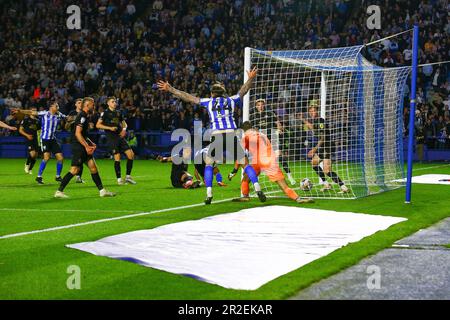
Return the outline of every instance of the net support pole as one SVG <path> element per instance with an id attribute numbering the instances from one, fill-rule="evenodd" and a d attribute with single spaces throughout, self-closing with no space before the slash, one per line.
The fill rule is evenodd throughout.
<path id="1" fill-rule="evenodd" d="M 416 100 L 416 83 L 417 75 L 418 53 L 418 48 L 419 28 L 417 24 L 413 28 L 413 42 L 412 49 L 413 53 L 412 58 L 411 90 L 410 99 L 409 129 L 408 140 L 407 170 L 406 190 L 405 203 L 411 203 L 412 176 L 413 162 L 414 133 L 415 114 Z"/>
<path id="2" fill-rule="evenodd" d="M 251 49 L 250 47 L 246 47 L 244 53 L 244 83 L 248 80 L 248 76 L 247 73 L 251 68 Z M 242 109 L 243 122 L 248 121 L 249 121 L 250 100 L 250 94 L 248 93 L 244 96 L 243 103 L 243 111 Z"/>
<path id="3" fill-rule="evenodd" d="M 327 93 L 326 86 L 325 71 L 322 71 L 321 74 L 321 78 L 320 97 L 320 117 L 324 119 L 327 117 L 325 117 L 326 113 L 326 99 Z"/>

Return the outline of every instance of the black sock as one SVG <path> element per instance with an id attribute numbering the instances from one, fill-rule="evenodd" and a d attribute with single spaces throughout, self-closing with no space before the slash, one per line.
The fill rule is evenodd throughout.
<path id="1" fill-rule="evenodd" d="M 339 184 L 339 186 L 345 185 L 344 184 L 337 174 L 335 172 L 331 171 L 328 174 L 328 175 L 335 183 Z"/>
<path id="2" fill-rule="evenodd" d="M 281 160 L 282 166 L 284 171 L 289 174 L 291 172 L 289 166 L 288 161 L 287 161 L 285 156 L 283 155 L 281 155 Z"/>
<path id="3" fill-rule="evenodd" d="M 83 166 L 80 166 L 79 171 L 77 175 L 77 176 L 81 178 L 83 171 Z"/>
<path id="4" fill-rule="evenodd" d="M 326 177 L 325 174 L 320 166 L 313 166 L 313 169 L 317 174 L 324 183 L 326 181 Z"/>
<path id="5" fill-rule="evenodd" d="M 70 172 L 68 172 L 63 178 L 58 189 L 58 190 L 62 192 L 68 184 L 73 177 L 73 174 Z"/>
<path id="6" fill-rule="evenodd" d="M 92 178 L 92 179 L 96 185 L 98 189 L 98 190 L 102 190 L 103 188 L 102 182 L 100 177 L 98 173 L 98 172 L 94 174 L 91 174 Z"/>
<path id="7" fill-rule="evenodd" d="M 127 161 L 126 170 L 126 175 L 130 175 L 132 170 L 133 164 L 133 160 L 128 159 Z"/>
<path id="8" fill-rule="evenodd" d="M 121 172 L 120 161 L 115 161 L 114 164 L 115 171 L 117 179 L 121 178 Z"/>
<path id="9" fill-rule="evenodd" d="M 34 166 L 36 162 L 36 159 L 34 158 L 32 158 L 30 159 L 29 170 L 33 170 L 32 169 Z"/>
<path id="10" fill-rule="evenodd" d="M 31 156 L 28 156 L 26 161 L 26 165 L 29 165 L 31 161 Z"/>

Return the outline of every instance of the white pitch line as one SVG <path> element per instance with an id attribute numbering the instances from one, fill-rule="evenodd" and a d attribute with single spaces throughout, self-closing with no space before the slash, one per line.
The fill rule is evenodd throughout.
<path id="1" fill-rule="evenodd" d="M 12 234 L 0 236 L 0 240 L 10 238 L 23 236 L 33 234 L 43 233 L 53 231 L 66 229 L 88 225 L 96 224 L 106 222 L 125 219 L 154 214 L 163 212 L 172 211 L 202 206 L 206 205 L 203 203 L 199 203 L 195 204 L 171 208 L 168 208 L 150 211 L 151 212 L 145 212 L 117 217 L 95 220 L 79 223 L 62 226 L 54 227 L 49 228 Z M 219 200 L 213 203 L 219 203 L 229 201 L 234 198 L 229 198 L 227 199 Z"/>
<path id="2" fill-rule="evenodd" d="M 99 213 L 104 212 L 108 213 L 121 212 L 126 212 L 130 213 L 137 212 L 136 210 L 132 211 L 133 210 L 100 210 L 96 209 L 92 210 L 86 209 L 39 209 L 27 208 L 23 209 L 19 208 L 0 208 L 0 211 L 26 211 L 47 212 L 87 212 L 94 213 L 98 212 Z"/>

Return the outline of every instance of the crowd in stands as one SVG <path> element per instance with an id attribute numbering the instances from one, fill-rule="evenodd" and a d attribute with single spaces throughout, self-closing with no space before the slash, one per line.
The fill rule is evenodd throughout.
<path id="1" fill-rule="evenodd" d="M 117 97 L 131 131 L 170 131 L 177 128 L 192 129 L 194 121 L 200 121 L 207 127 L 208 117 L 206 111 L 185 103 L 156 90 L 157 79 L 166 79 L 177 88 L 201 96 L 209 96 L 209 86 L 216 81 L 224 82 L 229 93 L 236 93 L 243 82 L 243 61 L 244 47 L 249 46 L 268 50 L 289 49 L 293 50 L 349 46 L 371 42 L 411 28 L 415 21 L 420 25 L 420 64 L 449 60 L 450 8 L 447 0 L 325 0 L 321 1 L 273 0 L 82 0 L 77 2 L 81 9 L 82 30 L 70 30 L 66 28 L 66 8 L 74 2 L 70 0 L 4 0 L 0 12 L 0 119 L 12 125 L 18 125 L 10 114 L 10 107 L 27 108 L 33 105 L 43 110 L 50 100 L 58 100 L 62 113 L 69 113 L 74 107 L 74 99 L 85 96 L 94 96 L 101 112 L 107 96 Z M 442 147 L 441 141 L 450 148 L 449 64 L 422 66 L 419 71 L 416 124 L 418 131 L 422 130 L 430 147 Z M 366 57 L 378 65 L 389 67 L 411 64 L 411 31 L 367 47 Z M 366 7 L 377 3 L 381 8 L 381 30 L 368 30 Z M 238 109 L 235 116 L 239 124 L 242 112 Z M 408 116 L 408 103 L 405 103 L 405 120 Z M 409 86 L 405 92 L 405 101 L 408 102 Z"/>

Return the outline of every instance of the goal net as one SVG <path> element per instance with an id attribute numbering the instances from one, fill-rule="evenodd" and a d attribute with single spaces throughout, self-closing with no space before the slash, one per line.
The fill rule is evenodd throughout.
<path id="1" fill-rule="evenodd" d="M 268 136 L 278 157 L 278 163 L 286 177 L 289 185 L 297 190 L 300 196 L 320 198 L 356 198 L 397 188 L 404 185 L 403 146 L 403 107 L 404 87 L 411 67 L 384 68 L 374 65 L 364 58 L 361 52 L 363 45 L 341 48 L 293 51 L 266 51 L 249 48 L 245 49 L 245 71 L 256 66 L 259 71 L 252 88 L 244 100 L 243 118 Z M 262 174 L 260 178 L 260 183 L 268 194 L 274 196 L 283 195 L 279 187 Z M 311 151 L 325 135 L 326 140 L 311 159 Z M 350 191 L 342 194 L 337 176 Z M 314 157 L 320 168 L 313 169 L 312 161 Z M 331 159 L 331 170 L 325 175 L 330 163 L 323 158 Z M 320 178 L 318 170 L 324 172 L 325 179 Z M 331 184 L 331 189 L 323 190 L 327 183 Z M 322 124 L 327 130 L 319 130 Z M 317 112 L 317 118 L 311 113 Z"/>

